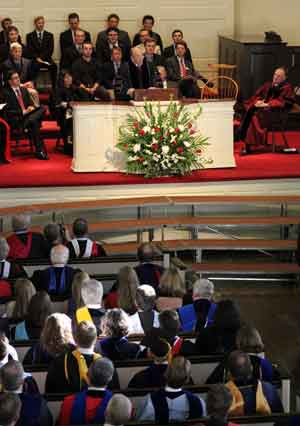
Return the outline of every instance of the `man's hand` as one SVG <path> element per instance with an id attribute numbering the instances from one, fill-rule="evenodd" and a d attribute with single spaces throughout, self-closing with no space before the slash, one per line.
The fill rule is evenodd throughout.
<path id="1" fill-rule="evenodd" d="M 37 60 L 36 61 L 39 63 L 44 63 L 44 61 L 39 57 L 35 59 Z"/>
<path id="2" fill-rule="evenodd" d="M 130 88 L 129 90 L 128 88 L 127 95 L 128 95 L 132 97 L 134 96 L 135 89 L 134 88 Z"/>
<path id="3" fill-rule="evenodd" d="M 35 107 L 33 106 L 29 106 L 23 111 L 23 115 L 27 114 L 35 110 Z"/>
<path id="4" fill-rule="evenodd" d="M 269 104 L 264 102 L 264 101 L 259 100 L 259 102 L 258 100 L 255 104 L 255 107 L 260 108 L 264 108 L 269 106 Z"/>
<path id="5" fill-rule="evenodd" d="M 27 82 L 26 82 L 22 84 L 21 83 L 21 87 L 24 87 L 28 89 L 29 87 L 29 89 L 33 89 L 34 87 L 33 82 L 29 81 Z"/>

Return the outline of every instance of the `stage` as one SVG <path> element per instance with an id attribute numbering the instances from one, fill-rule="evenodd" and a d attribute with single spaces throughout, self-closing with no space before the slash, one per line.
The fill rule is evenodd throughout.
<path id="1" fill-rule="evenodd" d="M 26 153 L 19 153 L 14 157 L 11 164 L 0 165 L 0 185 L 1 189 L 0 206 L 5 207 L 20 204 L 43 202 L 94 199 L 164 195 L 211 195 L 234 194 L 238 195 L 289 194 L 294 195 L 300 193 L 300 154 L 276 154 L 261 151 L 251 155 L 242 157 L 238 154 L 242 144 L 237 143 L 235 147 L 236 168 L 199 170 L 186 177 L 169 177 L 150 179 L 146 179 L 141 176 L 113 172 L 101 173 L 74 173 L 71 169 L 71 158 L 64 155 L 60 152 L 55 151 L 55 142 L 48 140 L 47 145 L 50 161 L 41 161 Z M 300 132 L 287 132 L 290 147 L 300 148 Z"/>

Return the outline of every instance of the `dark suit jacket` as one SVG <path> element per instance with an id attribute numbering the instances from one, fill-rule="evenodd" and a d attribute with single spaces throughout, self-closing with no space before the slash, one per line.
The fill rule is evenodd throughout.
<path id="1" fill-rule="evenodd" d="M 16 63 L 13 61 L 12 57 L 9 57 L 3 64 L 3 68 L 4 82 L 6 82 L 8 71 L 16 71 L 18 72 L 20 77 L 21 83 L 23 83 L 34 80 L 36 76 L 36 71 L 32 62 L 32 61 L 26 58 L 22 58 L 20 67 L 18 67 Z"/>
<path id="2" fill-rule="evenodd" d="M 81 57 L 81 55 L 76 48 L 75 45 L 72 45 L 66 49 L 65 52 L 64 56 L 61 59 L 61 69 L 68 70 L 70 71 L 74 62 Z"/>
<path id="3" fill-rule="evenodd" d="M 161 51 L 162 54 L 163 50 L 163 45 L 162 40 L 159 34 L 153 31 L 150 32 L 150 37 L 155 39 L 158 46 L 159 44 Z M 140 43 L 140 39 L 139 34 L 140 33 L 135 34 L 132 45 L 135 46 L 139 44 Z"/>
<path id="4" fill-rule="evenodd" d="M 125 46 L 129 49 L 130 49 L 131 45 L 131 41 L 128 32 L 127 32 L 123 30 L 119 30 L 118 37 L 119 41 Z M 107 34 L 106 30 L 99 32 L 97 36 L 96 46 L 96 48 L 99 44 L 104 43 L 107 41 Z"/>
<path id="5" fill-rule="evenodd" d="M 168 80 L 173 81 L 180 81 L 181 77 L 180 68 L 178 60 L 176 56 L 174 56 L 166 60 L 166 68 L 167 72 Z M 185 65 L 187 69 L 187 74 L 190 75 L 194 75 L 194 69 L 193 64 L 189 60 L 185 60 Z"/>
<path id="6" fill-rule="evenodd" d="M 45 31 L 43 33 L 42 43 L 40 44 L 38 40 L 37 34 L 36 30 L 26 35 L 26 42 L 29 55 L 33 59 L 40 58 L 45 61 L 50 62 L 52 61 L 52 57 L 54 48 L 54 37 L 52 33 Z"/>
<path id="7" fill-rule="evenodd" d="M 103 64 L 110 61 L 111 59 L 111 51 L 107 40 L 105 40 L 96 45 L 96 57 L 98 62 L 102 64 Z M 123 61 L 128 61 L 130 56 L 130 47 L 120 41 L 119 40 L 118 45 L 122 51 L 122 57 Z"/>
<path id="8" fill-rule="evenodd" d="M 50 270 L 49 268 L 42 270 L 35 270 L 31 279 L 37 290 L 38 291 L 44 290 L 50 294 L 55 295 L 60 295 L 67 298 L 70 297 L 71 293 L 72 282 L 75 274 L 78 271 L 67 265 L 65 268 L 59 267 L 54 267 L 54 271 L 56 279 L 56 287 L 57 287 L 56 291 L 51 292 L 49 288 L 50 284 Z M 65 270 L 65 289 L 63 293 L 60 289 L 60 282 L 63 269 Z"/>
<path id="9" fill-rule="evenodd" d="M 62 62 L 66 49 L 67 49 L 72 46 L 73 46 L 73 42 L 72 31 L 69 29 L 60 34 L 60 40 L 61 58 L 61 62 Z M 89 32 L 85 31 L 85 41 L 91 42 L 91 37 Z"/>
<path id="10" fill-rule="evenodd" d="M 0 63 L 6 61 L 4 60 L 8 59 L 10 51 L 10 45 L 9 43 L 5 43 L 5 44 L 0 45 Z M 27 47 L 25 46 L 20 42 L 20 45 L 21 43 L 23 49 L 22 52 L 22 56 L 28 58 L 29 58 L 29 53 Z"/>
<path id="11" fill-rule="evenodd" d="M 176 53 L 175 52 L 174 45 L 172 44 L 164 49 L 163 54 L 163 55 L 165 59 L 175 56 Z M 191 53 L 189 48 L 187 48 L 185 56 L 185 60 L 192 62 L 192 58 Z"/>
<path id="12" fill-rule="evenodd" d="M 9 87 L 4 89 L 3 92 L 4 99 L 6 103 L 5 110 L 5 118 L 13 128 L 21 127 L 24 119 L 22 111 L 17 98 L 13 89 Z M 22 95 L 24 104 L 26 108 L 33 104 L 32 100 L 27 89 L 23 87 L 20 88 Z"/>
<path id="13" fill-rule="evenodd" d="M 107 89 L 114 89 L 118 84 L 120 85 L 118 95 L 116 92 L 116 97 L 123 98 L 127 96 L 128 89 L 132 88 L 132 85 L 128 63 L 122 62 L 119 69 L 118 75 L 116 75 L 115 70 L 113 63 L 110 61 L 104 64 L 101 68 L 101 78 L 102 76 L 101 84 Z"/>
<path id="14" fill-rule="evenodd" d="M 145 89 L 150 87 L 150 82 L 148 70 L 146 65 L 146 61 L 144 60 L 142 65 L 139 69 L 130 59 L 128 63 L 130 75 L 130 78 L 132 83 L 132 87 L 136 89 Z"/>
<path id="15" fill-rule="evenodd" d="M 7 37 L 5 36 L 5 32 L 3 29 L 0 33 L 0 45 L 5 44 L 7 41 Z M 18 38 L 18 42 L 21 43 L 21 37 L 19 34 Z"/>

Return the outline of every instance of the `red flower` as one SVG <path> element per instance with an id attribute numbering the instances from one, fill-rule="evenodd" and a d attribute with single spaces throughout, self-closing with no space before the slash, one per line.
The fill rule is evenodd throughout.
<path id="1" fill-rule="evenodd" d="M 144 162 L 145 160 L 143 157 L 139 157 L 138 160 L 140 163 Z"/>
<path id="2" fill-rule="evenodd" d="M 137 129 L 138 129 L 139 125 L 138 121 L 137 123 L 136 121 L 133 125 L 134 128 Z"/>
<path id="3" fill-rule="evenodd" d="M 173 141 L 172 143 L 175 147 L 177 145 L 177 141 Z"/>
<path id="4" fill-rule="evenodd" d="M 199 148 L 196 152 L 199 154 L 203 153 L 202 152 L 201 148 L 200 150 Z"/>
<path id="5" fill-rule="evenodd" d="M 193 125 L 192 125 L 191 121 L 189 124 L 188 122 L 188 128 L 191 129 Z"/>
<path id="6" fill-rule="evenodd" d="M 178 153 L 183 153 L 184 149 L 183 151 L 183 147 L 178 147 L 177 150 Z"/>
<path id="7" fill-rule="evenodd" d="M 141 136 L 144 136 L 145 134 L 145 132 L 142 128 L 139 132 L 140 137 Z"/>
<path id="8" fill-rule="evenodd" d="M 152 149 L 155 151 L 157 151 L 159 147 L 158 148 L 158 143 L 157 145 L 156 143 L 152 145 Z"/>
<path id="9" fill-rule="evenodd" d="M 191 129 L 190 131 L 190 135 L 192 135 L 196 133 L 195 129 Z"/>
<path id="10" fill-rule="evenodd" d="M 127 143 L 123 145 L 124 149 L 126 149 L 127 151 L 128 147 L 128 144 Z"/>
<path id="11" fill-rule="evenodd" d="M 175 133 L 179 133 L 180 131 L 181 130 L 177 127 L 176 129 L 175 127 Z"/>
<path id="12" fill-rule="evenodd" d="M 164 137 L 162 136 L 160 136 L 159 140 L 162 141 L 163 141 Z"/>
<path id="13" fill-rule="evenodd" d="M 180 115 L 176 112 L 173 114 L 174 118 L 176 118 Z"/>
<path id="14" fill-rule="evenodd" d="M 154 133 L 159 133 L 161 129 L 159 127 L 155 127 L 154 131 L 156 132 Z"/>
<path id="15" fill-rule="evenodd" d="M 169 137 L 170 135 L 170 133 L 168 132 L 166 132 L 166 137 Z"/>

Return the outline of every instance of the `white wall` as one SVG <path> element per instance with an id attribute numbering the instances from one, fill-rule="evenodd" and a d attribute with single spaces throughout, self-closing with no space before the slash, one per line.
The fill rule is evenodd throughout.
<path id="1" fill-rule="evenodd" d="M 121 18 L 121 28 L 127 29 L 132 36 L 140 28 L 142 16 L 147 13 L 153 14 L 157 20 L 155 28 L 162 36 L 165 45 L 170 43 L 170 33 L 176 27 L 182 29 L 186 38 L 189 42 L 196 64 L 204 72 L 208 63 L 217 61 L 218 53 L 218 45 L 217 34 L 232 36 L 234 31 L 234 0 L 142 0 L 138 1 L 128 0 L 119 0 L 113 1 L 103 0 L 0 0 L 0 16 L 11 16 L 23 35 L 32 30 L 33 16 L 44 14 L 47 21 L 47 29 L 55 34 L 56 42 L 55 57 L 59 57 L 58 42 L 58 35 L 66 26 L 66 20 L 68 13 L 75 11 L 80 14 L 82 27 L 92 32 L 94 41 L 98 31 L 103 29 L 105 17 L 112 12 L 118 13 Z M 112 2 L 114 7 L 109 6 Z"/>
<path id="2" fill-rule="evenodd" d="M 291 45 L 300 45 L 300 33 L 299 29 L 300 11 L 300 0 L 294 0 L 235 0 L 235 31 L 237 35 L 256 35 L 260 34 L 264 35 L 264 31 L 273 30 L 281 34 L 283 40 L 288 42 Z"/>

